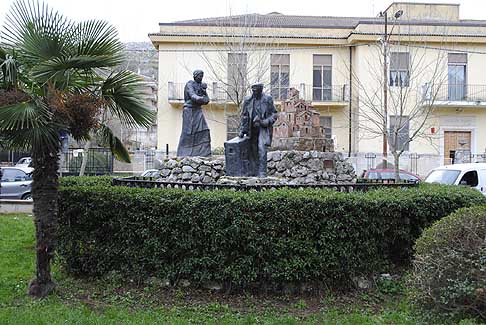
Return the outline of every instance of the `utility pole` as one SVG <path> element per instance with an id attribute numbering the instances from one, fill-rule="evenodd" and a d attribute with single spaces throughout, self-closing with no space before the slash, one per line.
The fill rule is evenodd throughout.
<path id="1" fill-rule="evenodd" d="M 383 133 L 382 164 L 382 168 L 385 169 L 387 168 L 387 157 L 388 147 L 387 143 L 388 137 L 387 138 L 388 116 L 388 109 L 387 105 L 388 93 L 388 67 L 387 63 L 388 59 L 388 41 L 389 37 L 388 32 L 388 17 L 386 9 L 384 12 L 380 12 L 380 17 L 384 17 L 384 26 L 383 49 Z M 402 10 L 398 10 L 394 15 L 395 20 L 402 16 L 403 12 Z"/>
<path id="2" fill-rule="evenodd" d="M 384 81 L 383 88 L 383 104 L 384 108 L 383 125 L 383 143 L 382 154 L 383 164 L 382 168 L 387 170 L 387 150 L 388 152 L 387 143 L 387 128 L 388 110 L 387 106 L 388 88 L 388 75 L 387 62 L 388 40 L 388 36 L 387 25 L 388 27 L 387 10 L 384 13 L 384 28 L 383 51 L 383 77 Z"/>

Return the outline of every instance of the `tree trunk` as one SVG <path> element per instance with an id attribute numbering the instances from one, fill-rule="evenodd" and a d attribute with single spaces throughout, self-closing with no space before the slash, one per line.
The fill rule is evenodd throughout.
<path id="1" fill-rule="evenodd" d="M 34 150 L 33 156 L 34 167 L 32 189 L 33 205 L 33 209 L 36 231 L 36 274 L 29 284 L 29 294 L 38 298 L 47 296 L 56 287 L 51 277 L 50 264 L 54 256 L 57 239 L 58 213 L 57 195 L 58 197 L 58 167 L 59 163 L 58 150 L 44 149 Z"/>
<path id="2" fill-rule="evenodd" d="M 400 157 L 401 156 L 395 153 L 393 154 L 394 158 L 394 178 L 396 183 L 400 182 L 400 178 L 399 174 L 400 166 L 399 168 L 400 160 L 399 162 Z"/>
<path id="3" fill-rule="evenodd" d="M 83 152 L 82 161 L 80 169 L 79 176 L 84 176 L 85 171 L 87 163 L 89 150 L 91 145 L 91 141 L 89 139 L 85 144 Z"/>

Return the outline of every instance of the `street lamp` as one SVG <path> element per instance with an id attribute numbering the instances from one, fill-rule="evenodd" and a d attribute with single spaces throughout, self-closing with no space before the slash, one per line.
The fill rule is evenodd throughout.
<path id="1" fill-rule="evenodd" d="M 387 127 L 388 111 L 387 107 L 388 87 L 388 69 L 387 65 L 388 43 L 389 36 L 388 33 L 388 14 L 386 9 L 384 12 L 380 12 L 379 16 L 384 18 L 384 26 L 383 49 L 383 78 L 384 82 L 383 87 L 383 102 L 384 106 L 383 127 L 383 146 L 382 153 L 383 159 L 382 164 L 384 169 L 388 168 L 387 167 L 387 153 L 388 149 L 387 142 Z M 394 18 L 397 19 L 401 17 L 403 13 L 403 10 L 399 10 L 394 13 Z M 392 30 L 393 33 L 393 27 Z"/>

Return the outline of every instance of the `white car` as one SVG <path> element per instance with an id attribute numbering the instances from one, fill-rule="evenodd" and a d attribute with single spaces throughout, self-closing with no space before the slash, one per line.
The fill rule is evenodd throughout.
<path id="1" fill-rule="evenodd" d="M 455 185 L 468 186 L 479 190 L 482 194 L 486 195 L 486 163 L 469 163 L 465 164 L 456 164 L 443 166 L 433 169 L 423 182 L 430 183 L 437 183 L 451 185 Z"/>
<path id="2" fill-rule="evenodd" d="M 0 199 L 14 199 L 31 200 L 32 198 L 31 191 L 32 193 L 32 176 L 33 168 L 25 167 L 2 167 L 0 170 L 1 179 L 0 186 Z"/>
<path id="3" fill-rule="evenodd" d="M 160 173 L 158 169 L 147 169 L 149 170 L 145 170 L 141 175 L 141 177 L 159 177 L 160 175 Z"/>
<path id="4" fill-rule="evenodd" d="M 22 167 L 20 168 L 27 167 L 32 167 L 32 158 L 30 157 L 24 157 L 20 159 L 19 160 L 16 164 L 15 167 Z"/>

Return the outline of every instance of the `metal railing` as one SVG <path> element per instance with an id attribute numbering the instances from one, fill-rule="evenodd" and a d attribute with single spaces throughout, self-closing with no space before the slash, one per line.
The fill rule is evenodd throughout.
<path id="1" fill-rule="evenodd" d="M 301 83 L 297 85 L 281 86 L 276 87 L 269 85 L 265 91 L 272 96 L 275 101 L 280 101 L 288 99 L 288 92 L 290 88 L 294 88 L 300 91 L 299 97 L 307 101 L 318 102 L 347 102 L 349 98 L 349 85 L 337 85 L 318 87 L 314 87 L 313 85 Z M 222 84 L 217 82 L 209 82 L 207 89 L 207 94 L 212 102 L 229 102 L 233 101 Z M 185 83 L 180 83 L 168 82 L 168 101 L 184 101 L 184 91 Z M 241 91 L 248 95 L 250 94 L 249 88 Z"/>
<path id="2" fill-rule="evenodd" d="M 146 178 L 134 176 L 133 177 L 119 178 L 113 179 L 112 185 L 119 186 L 146 188 L 153 188 L 193 190 L 221 190 L 244 191 L 251 191 L 249 190 L 260 191 L 273 190 L 281 188 L 298 189 L 328 189 L 340 192 L 367 191 L 373 189 L 385 187 L 416 187 L 417 183 L 405 183 L 407 182 L 396 183 L 392 181 L 386 182 L 354 183 L 319 184 L 292 185 L 262 184 L 249 185 L 241 184 L 236 185 L 228 184 L 210 184 L 202 183 L 180 182 L 157 181 L 150 178 Z"/>
<path id="3" fill-rule="evenodd" d="M 222 87 L 222 85 L 216 82 L 212 82 L 207 84 L 208 86 L 206 91 L 209 97 L 212 102 L 220 102 L 229 101 L 228 96 L 229 97 Z M 168 82 L 168 101 L 184 101 L 184 93 L 185 83 L 180 83 Z"/>
<path id="4" fill-rule="evenodd" d="M 432 88 L 432 91 L 428 92 L 424 94 L 424 99 L 427 100 L 444 101 L 451 101 L 474 102 L 486 102 L 486 85 L 449 84 L 445 84 L 436 88 Z"/>
<path id="5" fill-rule="evenodd" d="M 87 154 L 87 162 L 85 171 L 85 175 L 99 175 L 112 174 L 113 172 L 114 157 L 109 148 L 90 148 Z M 80 170 L 83 158 L 83 149 L 69 148 L 63 155 L 61 170 L 63 175 L 78 175 Z"/>

